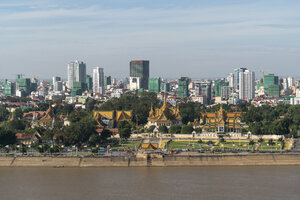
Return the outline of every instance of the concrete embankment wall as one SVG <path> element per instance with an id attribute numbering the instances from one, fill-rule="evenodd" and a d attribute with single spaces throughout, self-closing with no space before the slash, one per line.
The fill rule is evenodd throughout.
<path id="1" fill-rule="evenodd" d="M 148 167 L 154 167 L 199 166 L 249 166 L 272 165 L 300 165 L 300 154 L 252 154 L 248 155 L 207 155 L 185 156 L 167 156 L 163 157 L 154 155 L 142 157 L 115 157 L 93 158 L 80 158 L 74 157 L 70 158 L 58 157 L 0 157 L 0 167 Z"/>

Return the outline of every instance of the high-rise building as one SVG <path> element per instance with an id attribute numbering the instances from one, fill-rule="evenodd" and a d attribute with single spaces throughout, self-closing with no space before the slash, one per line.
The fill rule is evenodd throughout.
<path id="1" fill-rule="evenodd" d="M 93 80 L 91 76 L 90 75 L 86 75 L 86 84 L 87 90 L 92 90 L 93 88 Z"/>
<path id="2" fill-rule="evenodd" d="M 71 89 L 73 88 L 73 83 L 76 82 L 80 82 L 85 83 L 86 81 L 86 64 L 80 61 L 76 61 L 78 60 L 75 61 L 68 64 L 68 82 L 67 86 Z"/>
<path id="3" fill-rule="evenodd" d="M 16 94 L 16 83 L 12 82 L 8 82 L 6 79 L 4 86 L 4 92 L 5 96 L 15 96 Z"/>
<path id="4" fill-rule="evenodd" d="M 249 100 L 254 98 L 255 96 L 255 73 L 249 70 L 245 70 L 244 72 L 239 72 L 239 97 L 240 99 Z"/>
<path id="5" fill-rule="evenodd" d="M 295 81 L 296 80 L 292 77 L 288 77 L 287 79 L 288 87 L 290 87 L 294 85 Z"/>
<path id="6" fill-rule="evenodd" d="M 23 78 L 19 77 L 16 81 L 16 91 L 23 91 L 22 96 L 24 95 L 25 96 L 29 95 L 31 92 L 31 80 L 28 78 Z"/>
<path id="7" fill-rule="evenodd" d="M 161 88 L 161 79 L 159 78 L 150 78 L 149 81 L 148 88 L 149 92 L 152 92 L 159 93 Z"/>
<path id="8" fill-rule="evenodd" d="M 166 82 L 162 82 L 161 85 L 161 91 L 164 92 L 169 92 L 170 90 L 170 83 Z"/>
<path id="9" fill-rule="evenodd" d="M 245 72 L 246 69 L 247 71 L 247 68 L 237 68 L 239 69 L 235 69 L 234 72 L 234 88 L 235 90 L 239 90 L 239 85 L 240 87 L 239 81 L 240 83 L 240 78 L 239 74 Z"/>
<path id="10" fill-rule="evenodd" d="M 278 76 L 274 76 L 274 74 L 267 74 L 269 75 L 264 75 L 264 90 L 265 94 L 269 95 L 267 96 L 279 97 L 280 92 L 279 81 Z"/>
<path id="11" fill-rule="evenodd" d="M 59 91 L 62 91 L 62 84 L 61 77 L 53 77 L 52 80 L 53 87 L 53 91 L 57 91 L 55 92 Z"/>
<path id="12" fill-rule="evenodd" d="M 82 95 L 83 91 L 87 90 L 86 89 L 86 83 L 82 82 L 73 82 L 73 87 L 71 91 L 71 96 L 74 97 L 78 95 Z"/>
<path id="13" fill-rule="evenodd" d="M 190 81 L 188 77 L 180 77 L 178 80 L 178 97 L 180 98 L 184 98 L 189 97 L 189 91 L 188 86 Z"/>
<path id="14" fill-rule="evenodd" d="M 112 81 L 111 76 L 105 76 L 104 79 L 104 87 L 106 90 L 108 85 L 112 85 Z"/>
<path id="15" fill-rule="evenodd" d="M 211 96 L 212 90 L 212 82 L 209 80 L 205 80 L 207 81 L 201 81 L 200 83 L 196 83 L 195 85 L 196 93 L 197 97 L 199 95 L 204 95 L 205 99 L 204 102 L 207 102 L 205 103 L 210 104 L 211 102 L 212 94 Z"/>
<path id="16" fill-rule="evenodd" d="M 130 77 L 139 77 L 140 79 L 140 87 L 144 89 L 148 89 L 149 70 L 149 61 L 145 60 L 134 60 L 130 62 Z"/>
<path id="17" fill-rule="evenodd" d="M 227 82 L 230 84 L 227 86 L 231 87 L 234 87 L 234 77 L 235 77 L 233 73 L 230 73 L 227 77 Z"/>
<path id="18" fill-rule="evenodd" d="M 221 98 L 223 99 L 227 99 L 225 100 L 229 99 L 230 95 L 231 97 L 233 93 L 233 87 L 225 86 L 221 88 Z"/>
<path id="19" fill-rule="evenodd" d="M 95 67 L 93 70 L 93 92 L 96 93 L 103 94 L 105 93 L 104 82 L 104 69 L 99 67 Z"/>
<path id="20" fill-rule="evenodd" d="M 214 83 L 215 96 L 221 96 L 222 87 L 229 86 L 229 83 L 224 81 L 225 80 L 215 80 Z"/>

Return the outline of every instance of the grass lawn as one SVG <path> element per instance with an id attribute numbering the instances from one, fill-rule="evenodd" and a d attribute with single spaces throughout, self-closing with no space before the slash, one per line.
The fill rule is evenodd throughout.
<path id="1" fill-rule="evenodd" d="M 183 141 L 177 140 L 173 140 L 175 141 L 170 141 L 167 145 L 168 150 L 169 149 L 171 148 L 176 149 L 203 149 L 208 150 L 212 148 L 215 149 L 227 149 L 231 150 L 236 149 L 242 149 L 246 150 L 254 148 L 254 150 L 281 150 L 281 145 L 280 143 L 275 142 L 275 143 L 272 147 L 268 146 L 268 142 L 265 142 L 261 144 L 257 142 L 256 141 L 254 145 L 253 146 L 249 145 L 249 141 L 244 141 L 238 142 L 234 141 L 227 141 L 224 143 L 219 143 L 219 141 L 213 140 L 214 144 L 210 146 L 206 143 L 209 141 L 203 141 L 203 143 L 199 144 L 197 140 L 192 140 L 188 141 L 188 140 Z"/>
<path id="2" fill-rule="evenodd" d="M 119 145 L 111 147 L 111 149 L 126 149 L 130 148 L 131 149 L 136 149 L 134 148 L 138 149 L 139 148 L 141 144 L 141 140 L 129 140 L 127 141 L 121 141 L 123 142 Z"/>

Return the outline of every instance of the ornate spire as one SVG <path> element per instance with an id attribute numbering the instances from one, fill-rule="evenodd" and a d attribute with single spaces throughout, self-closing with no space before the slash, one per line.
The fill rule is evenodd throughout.
<path id="1" fill-rule="evenodd" d="M 165 108 L 166 104 L 166 92 L 164 92 L 164 103 L 163 105 Z"/>

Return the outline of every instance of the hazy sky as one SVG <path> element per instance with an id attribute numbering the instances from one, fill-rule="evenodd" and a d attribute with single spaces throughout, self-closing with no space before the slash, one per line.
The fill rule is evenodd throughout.
<path id="1" fill-rule="evenodd" d="M 41 78 L 49 78 L 55 75 L 67 78 L 67 63 L 73 60 L 81 60 L 87 63 L 87 71 L 90 75 L 94 66 L 103 67 L 105 74 L 120 77 L 129 76 L 129 61 L 133 59 L 150 59 L 150 73 L 152 77 L 170 77 L 188 76 L 193 78 L 225 76 L 235 68 L 242 67 L 247 67 L 259 73 L 260 69 L 280 75 L 300 76 L 300 0 L 294 0 L 25 0 L 0 0 L 0 78 L 13 78 L 15 74 L 22 73 L 28 76 L 36 75 Z"/>

